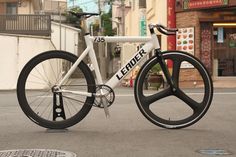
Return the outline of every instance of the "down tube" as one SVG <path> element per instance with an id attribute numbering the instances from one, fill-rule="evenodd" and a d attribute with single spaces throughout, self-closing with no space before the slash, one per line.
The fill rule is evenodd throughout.
<path id="1" fill-rule="evenodd" d="M 139 50 L 139 51 L 135 53 L 129 61 L 125 64 L 124 65 L 117 73 L 112 76 L 112 78 L 105 84 L 112 88 L 116 87 L 116 85 L 124 79 L 140 62 L 142 60 L 149 54 L 154 47 L 152 41 L 148 42 Z"/>

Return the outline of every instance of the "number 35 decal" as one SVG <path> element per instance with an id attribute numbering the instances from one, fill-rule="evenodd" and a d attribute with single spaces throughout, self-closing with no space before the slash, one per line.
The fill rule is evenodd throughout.
<path id="1" fill-rule="evenodd" d="M 94 42 L 105 42 L 105 38 L 103 37 L 95 37 Z"/>

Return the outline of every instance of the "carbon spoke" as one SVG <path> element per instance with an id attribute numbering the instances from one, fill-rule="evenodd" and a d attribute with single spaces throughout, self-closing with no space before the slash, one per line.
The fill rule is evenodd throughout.
<path id="1" fill-rule="evenodd" d="M 164 90 L 150 96 L 145 97 L 146 106 L 147 104 L 148 106 L 156 101 L 157 101 L 163 98 L 170 96 L 172 93 L 170 88 L 168 88 L 164 89 Z"/>
<path id="2" fill-rule="evenodd" d="M 200 109 L 201 105 L 202 104 L 200 104 L 191 98 L 182 91 L 183 90 L 178 89 L 175 95 L 180 99 L 185 102 L 188 106 L 192 108 L 194 112 L 196 112 Z"/>

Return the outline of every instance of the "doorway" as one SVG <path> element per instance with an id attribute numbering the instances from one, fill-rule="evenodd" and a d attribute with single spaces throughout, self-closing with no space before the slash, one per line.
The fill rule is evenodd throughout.
<path id="1" fill-rule="evenodd" d="M 213 26 L 213 49 L 214 61 L 214 65 L 215 75 L 221 77 L 232 76 L 236 76 L 236 23 L 214 23 Z"/>

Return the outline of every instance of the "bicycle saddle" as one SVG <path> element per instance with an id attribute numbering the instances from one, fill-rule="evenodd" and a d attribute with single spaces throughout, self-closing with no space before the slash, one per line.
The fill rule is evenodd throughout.
<path id="1" fill-rule="evenodd" d="M 92 16 L 96 16 L 100 14 L 96 13 L 91 13 L 81 12 L 77 12 L 69 11 L 69 13 L 70 13 L 78 18 L 79 18 L 83 17 L 88 18 Z"/>

